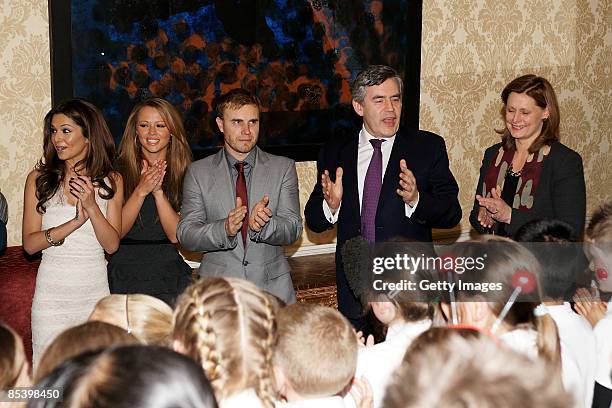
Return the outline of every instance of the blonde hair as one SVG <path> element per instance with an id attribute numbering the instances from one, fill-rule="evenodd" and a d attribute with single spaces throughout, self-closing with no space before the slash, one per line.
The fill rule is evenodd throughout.
<path id="1" fill-rule="evenodd" d="M 46 349 L 38 365 L 35 375 L 34 383 L 37 383 L 51 372 L 56 367 L 65 361 L 73 357 L 86 352 L 105 348 L 119 344 L 138 344 L 139 342 L 136 338 L 119 327 L 108 323 L 97 321 L 91 321 L 68 329 L 58 335 Z"/>
<path id="2" fill-rule="evenodd" d="M 458 257 L 476 258 L 486 252 L 485 268 L 481 269 L 473 269 L 461 276 L 462 281 L 479 282 L 498 282 L 502 284 L 502 290 L 495 290 L 487 293 L 486 302 L 495 316 L 499 316 L 514 289 L 512 282 L 514 274 L 523 269 L 530 272 L 536 281 L 533 293 L 528 294 L 524 292 L 520 294 L 505 317 L 504 322 L 513 328 L 532 327 L 537 331 L 537 346 L 539 356 L 549 362 L 560 375 L 561 360 L 559 336 L 556 325 L 550 314 L 534 315 L 535 307 L 541 303 L 542 299 L 541 287 L 538 277 L 542 275 L 540 264 L 532 253 L 526 248 L 508 238 L 496 236 L 485 235 L 477 239 L 461 244 Z M 482 295 L 480 291 L 460 290 L 458 300 L 468 302 Z"/>
<path id="3" fill-rule="evenodd" d="M 172 317 L 173 309 L 161 300 L 151 296 L 140 294 L 113 294 L 99 300 L 90 316 L 89 320 L 103 321 L 123 328 L 129 331 L 144 344 L 169 346 L 172 332 Z"/>
<path id="4" fill-rule="evenodd" d="M 356 337 L 350 324 L 338 311 L 328 307 L 318 305 L 301 303 L 288 306 L 280 310 L 277 317 L 278 333 L 278 340 L 273 357 L 274 365 L 281 369 L 295 391 L 303 397 L 320 397 L 336 395 L 346 388 L 354 376 L 357 363 L 357 354 L 358 346 Z"/>
<path id="5" fill-rule="evenodd" d="M 410 354 L 395 373 L 384 398 L 383 407 L 388 408 L 445 407 L 450 408 L 468 407 L 491 408 L 509 408 L 519 406 L 527 408 L 547 407 L 552 408 L 568 408 L 572 406 L 572 397 L 563 390 L 559 381 L 550 381 L 547 364 L 540 360 L 531 360 L 527 357 L 511 350 L 499 347 L 490 339 L 485 336 L 471 338 L 450 330 L 442 341 L 423 345 L 419 352 Z"/>
<path id="6" fill-rule="evenodd" d="M 24 367 L 27 367 L 27 361 L 22 340 L 20 336 L 10 327 L 4 324 L 0 323 L 0 390 L 4 390 L 15 387 Z"/>
<path id="7" fill-rule="evenodd" d="M 174 316 L 174 339 L 180 346 L 182 352 L 196 360 L 202 366 L 214 389 L 218 399 L 222 400 L 249 388 L 254 389 L 263 405 L 270 408 L 274 406 L 274 391 L 271 366 L 272 350 L 276 340 L 275 306 L 266 295 L 252 283 L 242 279 L 234 278 L 204 277 L 188 287 L 178 299 Z"/>
<path id="8" fill-rule="evenodd" d="M 139 183 L 142 167 L 143 154 L 136 131 L 139 112 L 146 107 L 155 108 L 161 116 L 171 136 L 170 142 L 166 156 L 167 172 L 163 182 L 162 188 L 175 211 L 179 210 L 181 200 L 183 179 L 187 168 L 193 159 L 180 113 L 171 103 L 162 98 L 154 97 L 141 102 L 134 107 L 128 118 L 119 148 L 119 155 L 118 159 L 120 171 L 123 177 L 124 187 L 124 198 L 126 202 Z"/>

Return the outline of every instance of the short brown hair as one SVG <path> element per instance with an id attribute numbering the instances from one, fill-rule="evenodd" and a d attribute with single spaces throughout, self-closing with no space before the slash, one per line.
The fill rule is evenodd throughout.
<path id="1" fill-rule="evenodd" d="M 419 335 L 409 346 L 404 355 L 403 362 L 410 361 L 410 360 L 414 354 L 420 354 L 424 350 L 436 345 L 439 345 L 445 347 L 447 343 L 457 336 L 468 339 L 478 339 L 487 336 L 483 330 L 473 327 L 473 328 L 463 325 L 464 326 L 446 327 L 432 327 Z"/>
<path id="2" fill-rule="evenodd" d="M 222 118 L 226 109 L 239 109 L 244 106 L 249 105 L 255 105 L 259 111 L 261 104 L 259 99 L 256 95 L 245 89 L 241 88 L 235 88 L 220 96 L 216 102 L 216 110 L 218 118 Z"/>
<path id="3" fill-rule="evenodd" d="M 487 337 L 467 338 L 458 333 L 452 333 L 444 342 L 424 346 L 418 353 L 411 354 L 395 373 L 392 381 L 387 390 L 383 404 L 384 408 L 450 407 L 509 408 L 519 406 L 527 408 L 547 407 L 552 408 L 568 408 L 572 406 L 572 397 L 564 391 L 560 381 L 551 381 L 546 364 L 540 360 L 533 360 L 507 348 L 500 347 Z"/>
<path id="4" fill-rule="evenodd" d="M 390 78 L 396 79 L 400 94 L 403 92 L 403 83 L 401 78 L 395 69 L 385 65 L 370 65 L 358 74 L 351 86 L 352 99 L 361 104 L 363 104 L 365 99 L 366 89 L 368 87 L 380 85 Z"/>
<path id="5" fill-rule="evenodd" d="M 115 345 L 122 344 L 138 344 L 139 342 L 136 338 L 125 330 L 117 326 L 99 321 L 91 321 L 68 329 L 58 335 L 46 349 L 40 361 L 35 374 L 35 383 L 36 383 L 50 373 L 56 367 L 65 361 L 73 357 L 86 352 L 102 349 Z"/>
<path id="6" fill-rule="evenodd" d="M 277 316 L 278 334 L 278 342 L 274 352 L 273 360 L 275 365 L 281 369 L 297 393 L 304 397 L 315 397 L 332 396 L 342 391 L 351 381 L 355 373 L 357 361 L 357 339 L 349 322 L 336 310 L 328 307 L 312 304 L 301 303 L 288 306 L 280 310 Z"/>
<path id="7" fill-rule="evenodd" d="M 554 141 L 559 140 L 559 135 L 560 113 L 556 95 L 552 85 L 545 78 L 531 74 L 529 74 L 514 79 L 504 88 L 501 94 L 501 98 L 504 105 L 501 111 L 505 124 L 505 111 L 509 95 L 513 92 L 519 94 L 524 93 L 534 99 L 536 105 L 543 109 L 548 108 L 549 114 L 548 118 L 544 121 L 541 132 L 537 139 L 533 142 L 529 149 L 530 154 L 536 152 L 544 145 L 549 145 Z M 496 130 L 496 132 L 502 135 L 502 141 L 503 145 L 506 150 L 515 148 L 515 141 L 506 127 L 502 130 Z"/>

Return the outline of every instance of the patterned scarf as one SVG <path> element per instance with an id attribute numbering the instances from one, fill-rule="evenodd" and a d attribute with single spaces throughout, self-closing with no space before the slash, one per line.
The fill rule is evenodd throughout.
<path id="1" fill-rule="evenodd" d="M 538 152 L 529 154 L 521 172 L 511 207 L 523 211 L 530 211 L 534 202 L 534 193 L 537 189 L 539 182 L 544 160 L 550 154 L 550 145 L 544 145 Z M 505 151 L 502 146 L 498 150 L 497 154 L 491 162 L 484 179 L 483 185 L 481 186 L 480 193 L 483 197 L 491 197 L 491 189 L 499 185 L 503 191 L 505 179 L 508 172 L 511 167 L 512 160 L 516 150 L 512 149 Z"/>

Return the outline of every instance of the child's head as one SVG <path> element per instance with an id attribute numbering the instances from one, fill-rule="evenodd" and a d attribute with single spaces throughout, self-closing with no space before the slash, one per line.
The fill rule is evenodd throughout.
<path id="1" fill-rule="evenodd" d="M 100 321 L 90 321 L 80 325 L 72 327 L 59 334 L 46 349 L 39 362 L 35 375 L 35 382 L 37 382 L 48 374 L 56 367 L 66 360 L 72 357 L 88 351 L 92 351 L 107 348 L 114 345 L 127 344 L 139 344 L 138 339 L 120 327 Z"/>
<path id="2" fill-rule="evenodd" d="M 8 326 L 0 323 L 0 391 L 10 388 L 30 386 L 30 382 L 28 374 L 29 365 L 26 357 L 22 340 L 18 334 Z"/>
<path id="3" fill-rule="evenodd" d="M 591 268 L 594 272 L 598 284 L 600 289 L 605 292 L 612 292 L 612 201 L 598 208 L 593 214 L 586 230 L 585 248 L 585 252 L 591 263 Z"/>
<path id="4" fill-rule="evenodd" d="M 438 345 L 443 348 L 450 342 L 457 337 L 461 337 L 467 339 L 479 339 L 485 337 L 494 338 L 482 330 L 471 326 L 463 325 L 461 326 L 439 327 L 432 327 L 415 338 L 406 351 L 404 355 L 403 361 L 409 361 L 414 354 L 418 354 L 434 345 Z"/>
<path id="5" fill-rule="evenodd" d="M 156 345 L 169 345 L 172 331 L 172 308 L 161 300 L 151 296 L 140 294 L 130 294 L 126 295 L 114 294 L 103 298 L 98 302 L 89 318 L 90 321 L 103 321 L 121 327 L 135 335 L 143 344 Z"/>
<path id="6" fill-rule="evenodd" d="M 575 292 L 577 282 L 582 281 L 582 276 L 586 267 L 585 259 L 582 250 L 582 246 L 577 244 L 578 240 L 572 227 L 564 221 L 548 220 L 535 220 L 527 223 L 521 227 L 515 236 L 515 240 L 530 250 L 540 263 L 542 275 L 538 278 L 542 286 L 542 296 L 545 301 L 559 301 L 571 298 Z"/>
<path id="7" fill-rule="evenodd" d="M 303 303 L 290 305 L 280 310 L 277 316 L 278 340 L 273 356 L 274 370 L 277 386 L 280 394 L 289 400 L 296 395 L 303 398 L 329 397 L 340 393 L 352 381 L 356 368 L 358 346 L 356 337 L 350 324 L 337 310 L 323 306 Z"/>
<path id="8" fill-rule="evenodd" d="M 541 303 L 541 286 L 538 278 L 542 275 L 539 262 L 529 250 L 510 239 L 492 236 L 484 236 L 478 239 L 461 244 L 456 255 L 465 258 L 484 258 L 482 269 L 474 268 L 458 276 L 457 281 L 461 281 L 457 296 L 457 315 L 459 323 L 471 325 L 488 330 L 500 329 L 494 334 L 498 335 L 520 328 L 532 328 L 538 332 L 538 350 L 540 355 L 557 366 L 560 362 L 560 350 L 558 334 L 554 321 L 548 313 L 534 313 L 536 306 Z M 518 285 L 525 289 L 514 294 Z M 514 295 L 518 295 L 513 303 L 509 302 Z M 490 285 L 501 285 L 496 287 Z"/>
<path id="9" fill-rule="evenodd" d="M 206 277 L 199 280 L 187 288 L 178 299 L 174 315 L 174 348 L 192 358 L 202 366 L 220 401 L 246 390 L 253 389 L 266 407 L 273 407 L 274 393 L 271 363 L 273 347 L 276 340 L 276 306 L 265 293 L 246 280 L 235 278 Z"/>
<path id="10" fill-rule="evenodd" d="M 432 343 L 421 342 L 421 348 L 416 352 L 409 354 L 395 373 L 392 381 L 387 389 L 383 405 L 386 408 L 447 407 L 484 407 L 507 408 L 516 407 L 535 408 L 539 407 L 568 408 L 572 406 L 572 398 L 563 389 L 560 382 L 551 381 L 547 364 L 539 360 L 532 360 L 509 349 L 499 346 L 487 336 L 467 336 L 452 329 L 446 332 L 437 332 L 444 337 Z"/>
<path id="11" fill-rule="evenodd" d="M 62 398 L 58 400 L 35 400 L 27 405 L 34 408 L 76 407 L 119 408 L 134 408 L 138 407 L 155 408 L 177 407 L 186 408 L 217 408 L 217 404 L 211 387 L 200 366 L 190 358 L 164 347 L 156 346 L 132 345 L 81 354 L 66 361 L 42 379 L 37 385 L 39 390 L 54 389 L 62 389 Z"/>
<path id="12" fill-rule="evenodd" d="M 384 291 L 369 291 L 369 305 L 377 319 L 382 323 L 387 326 L 397 322 L 414 322 L 433 318 L 433 307 L 430 301 L 434 295 L 421 290 L 419 282 L 432 279 L 432 268 L 426 264 L 425 260 L 435 258 L 433 247 L 429 244 L 413 242 L 399 242 L 395 241 L 379 245 L 375 252 L 373 265 L 389 262 L 390 269 L 385 268 L 384 272 L 374 279 L 381 279 L 385 282 L 409 282 L 414 286 L 410 290 Z M 392 264 L 389 260 L 393 260 Z"/>

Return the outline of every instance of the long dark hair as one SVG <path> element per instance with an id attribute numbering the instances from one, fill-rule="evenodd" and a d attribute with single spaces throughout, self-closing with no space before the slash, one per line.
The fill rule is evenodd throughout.
<path id="1" fill-rule="evenodd" d="M 101 351 L 82 354 L 65 361 L 37 384 L 37 389 L 58 388 L 62 390 L 63 401 L 41 399 L 30 402 L 28 406 L 34 408 L 77 407 L 120 408 L 166 408 L 170 407 L 191 408 L 217 408 L 217 402 L 212 388 L 201 367 L 194 361 L 188 357 L 163 347 L 134 345 L 111 348 Z"/>
<path id="2" fill-rule="evenodd" d="M 45 204 L 56 192 L 64 180 L 66 174 L 65 163 L 59 159 L 52 141 L 51 123 L 54 115 L 63 114 L 75 122 L 81 129 L 84 137 L 90 140 L 87 155 L 85 159 L 75 164 L 75 169 L 84 169 L 87 175 L 91 177 L 92 183 L 99 188 L 98 194 L 101 198 L 110 199 L 114 196 L 116 186 L 113 177 L 108 177 L 111 173 L 113 168 L 112 163 L 115 153 L 115 147 L 113 138 L 101 112 L 91 103 L 82 99 L 73 99 L 64 102 L 49 111 L 45 117 L 44 124 L 43 156 L 36 165 L 36 169 L 40 172 L 36 180 L 36 196 L 38 200 L 36 208 L 39 213 L 45 213 Z M 107 176 L 110 182 L 110 187 L 105 180 Z"/>

